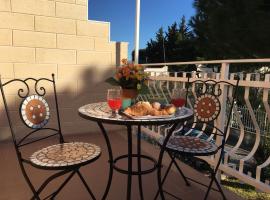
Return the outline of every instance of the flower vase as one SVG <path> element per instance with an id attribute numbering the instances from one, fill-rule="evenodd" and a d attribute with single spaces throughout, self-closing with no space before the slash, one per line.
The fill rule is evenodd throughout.
<path id="1" fill-rule="evenodd" d="M 122 88 L 122 109 L 124 109 L 130 106 L 131 106 L 133 100 L 135 100 L 138 94 L 138 91 L 135 89 L 128 89 Z"/>

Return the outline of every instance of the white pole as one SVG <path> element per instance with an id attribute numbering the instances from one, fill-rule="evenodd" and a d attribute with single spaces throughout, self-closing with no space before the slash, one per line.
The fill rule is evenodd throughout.
<path id="1" fill-rule="evenodd" d="M 134 46 L 135 50 L 135 64 L 138 64 L 139 60 L 139 39 L 140 17 L 140 0 L 136 0 L 136 11 L 135 26 L 135 39 L 134 44 L 135 42 Z"/>

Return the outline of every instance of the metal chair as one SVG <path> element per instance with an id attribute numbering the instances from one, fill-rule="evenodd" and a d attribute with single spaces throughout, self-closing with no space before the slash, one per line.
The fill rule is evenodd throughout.
<path id="1" fill-rule="evenodd" d="M 2 84 L 1 77 L 0 78 L 0 87 L 3 100 L 8 121 L 20 167 L 23 175 L 33 194 L 32 199 L 40 200 L 42 192 L 52 180 L 64 175 L 67 175 L 62 184 L 53 192 L 43 199 L 54 199 L 75 174 L 77 174 L 88 192 L 92 199 L 96 199 L 82 175 L 80 171 L 80 168 L 98 159 L 101 155 L 101 151 L 100 147 L 93 144 L 80 142 L 72 142 L 66 143 L 62 134 L 61 128 L 60 119 L 54 74 L 52 74 L 52 79 L 42 78 L 38 79 L 32 78 L 10 80 Z M 7 102 L 7 98 L 5 92 L 8 86 L 16 87 L 17 94 L 21 102 L 18 111 L 19 111 L 20 117 L 26 129 L 22 137 L 22 132 L 20 131 L 20 137 L 18 137 L 18 132 L 15 128 L 14 123 L 17 123 L 12 116 L 10 110 L 10 106 Z M 30 178 L 25 169 L 25 165 L 30 165 L 36 168 L 44 170 L 56 170 L 58 171 L 46 179 L 39 187 L 35 188 L 31 182 Z M 28 146 L 36 142 L 54 137 L 59 137 L 59 143 L 43 148 L 40 150 L 33 153 L 29 159 L 24 157 L 22 151 L 23 147 Z M 52 112 L 45 98 L 49 96 L 48 91 L 49 86 L 53 92 L 51 98 L 56 114 L 56 128 L 51 127 L 50 118 Z M 22 85 L 17 89 L 18 84 Z"/>
<path id="2" fill-rule="evenodd" d="M 159 171 L 158 178 L 159 190 L 155 197 L 156 200 L 159 194 L 163 200 L 164 198 L 164 193 L 166 193 L 177 198 L 176 196 L 162 189 L 164 183 L 173 164 L 184 180 L 187 186 L 190 186 L 188 179 L 205 186 L 208 187 L 204 199 L 207 199 L 211 188 L 214 190 L 219 191 L 224 199 L 226 198 L 216 177 L 220 165 L 224 154 L 224 149 L 231 116 L 237 93 L 239 81 L 239 77 L 237 77 L 236 84 L 232 84 L 232 82 L 221 81 L 217 82 L 216 80 L 198 80 L 190 81 L 190 77 L 188 77 L 188 82 L 186 86 L 187 93 L 186 98 L 186 105 L 190 91 L 195 96 L 194 101 L 194 120 L 187 122 L 183 125 L 181 130 L 177 132 L 173 132 L 165 137 L 160 138 L 159 143 L 161 147 L 161 155 L 162 157 L 165 150 L 168 153 L 171 159 L 171 161 L 163 178 L 161 176 Z M 211 173 L 211 180 L 208 186 L 186 177 L 176 161 L 176 155 L 189 156 L 193 157 L 198 156 L 208 156 L 213 155 L 217 156 L 217 162 Z M 216 125 L 215 121 L 219 116 L 222 106 L 226 107 L 225 111 L 227 117 L 225 122 L 224 131 L 220 130 Z M 227 108 L 226 105 L 221 105 L 219 99 L 224 92 L 228 97 Z M 215 140 L 219 138 L 221 139 L 220 145 L 215 145 Z M 213 181 L 216 183 L 218 190 L 212 188 Z M 221 85 L 225 86 L 223 91 Z"/>

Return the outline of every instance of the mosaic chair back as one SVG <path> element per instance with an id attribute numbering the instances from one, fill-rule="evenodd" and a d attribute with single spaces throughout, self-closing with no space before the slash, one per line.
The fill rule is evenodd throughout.
<path id="1" fill-rule="evenodd" d="M 44 78 L 37 79 L 33 78 L 21 79 L 15 79 L 2 83 L 0 78 L 0 86 L 6 113 L 12 136 L 13 141 L 16 149 L 41 140 L 49 138 L 55 136 L 59 136 L 59 142 L 63 144 L 64 140 L 61 130 L 59 111 L 54 74 L 52 74 L 52 79 Z M 15 91 L 16 95 L 11 98 L 8 91 Z M 10 99 L 10 102 L 7 101 Z"/>
<path id="2" fill-rule="evenodd" d="M 54 74 L 52 74 L 52 79 L 44 78 L 37 79 L 33 78 L 21 79 L 15 79 L 2 83 L 1 78 L 0 79 L 0 87 L 6 113 L 17 155 L 21 170 L 23 175 L 33 194 L 32 199 L 41 200 L 41 194 L 50 182 L 59 177 L 69 174 L 62 184 L 53 192 L 45 197 L 44 199 L 54 199 L 71 179 L 76 174 L 78 175 L 84 186 L 92 199 L 96 199 L 93 193 L 79 170 L 82 167 L 95 161 L 100 157 L 101 153 L 100 147 L 94 144 L 81 142 L 73 142 L 65 143 L 61 130 L 59 111 Z M 44 170 L 57 170 L 57 172 L 47 178 L 39 187 L 35 187 L 26 171 L 25 164 L 29 164 L 33 167 Z M 22 155 L 21 150 L 22 147 L 53 137 L 54 135 L 59 141 L 53 145 L 45 147 L 35 152 L 27 159 L 25 155 Z M 8 104 L 6 92 L 14 91 L 14 87 L 17 94 L 16 97 L 19 103 L 17 108 L 12 108 L 12 104 Z M 24 128 L 18 130 L 18 120 L 22 122 Z M 55 111 L 55 115 L 51 115 L 53 110 Z M 51 108 L 47 100 L 50 100 Z M 15 117 L 19 115 L 20 119 Z M 20 135 L 22 131 L 24 134 Z"/>
<path id="3" fill-rule="evenodd" d="M 235 84 L 225 81 L 218 81 L 210 79 L 208 80 L 202 80 L 198 79 L 193 81 L 188 76 L 188 82 L 186 86 L 187 91 L 186 100 L 186 106 L 190 106 L 193 107 L 194 113 L 194 119 L 186 123 L 183 129 L 182 134 L 186 135 L 195 136 L 213 142 L 217 136 L 221 136 L 225 143 L 226 137 L 234 104 L 236 103 L 237 97 L 237 93 L 239 81 L 239 77 L 236 76 Z M 217 120 L 221 112 L 222 107 L 225 107 L 225 111 L 226 115 L 225 120 L 224 130 L 220 130 L 217 126 Z M 226 97 L 225 103 L 220 101 L 221 95 L 225 95 Z"/>

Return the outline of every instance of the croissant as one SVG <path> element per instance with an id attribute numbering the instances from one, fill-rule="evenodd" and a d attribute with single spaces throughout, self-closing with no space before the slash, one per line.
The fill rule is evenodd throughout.
<path id="1" fill-rule="evenodd" d="M 142 116 L 149 115 L 152 111 L 153 109 L 149 102 L 143 102 L 141 101 L 132 106 L 127 108 L 124 112 L 130 115 L 137 116 Z"/>
<path id="2" fill-rule="evenodd" d="M 130 107 L 126 108 L 125 113 L 130 114 L 128 115 L 138 116 L 142 116 L 147 115 L 148 111 L 146 111 L 143 107 L 137 106 L 139 107 L 134 108 L 136 107 Z"/>
<path id="3" fill-rule="evenodd" d="M 161 109 L 161 107 L 159 103 L 155 102 L 151 105 L 149 102 L 141 101 L 139 102 L 138 102 L 134 105 L 130 107 L 126 108 L 124 112 L 129 115 L 136 116 L 144 116 L 148 115 L 157 116 L 170 115 L 175 113 L 176 111 L 176 109 L 174 105 L 168 105 Z"/>

